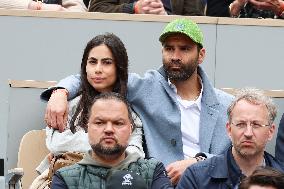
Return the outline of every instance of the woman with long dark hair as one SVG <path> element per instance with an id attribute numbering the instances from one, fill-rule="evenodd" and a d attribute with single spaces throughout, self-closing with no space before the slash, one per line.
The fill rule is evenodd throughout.
<path id="1" fill-rule="evenodd" d="M 72 151 L 78 151 L 83 152 L 89 149 L 89 146 L 86 131 L 87 133 L 88 112 L 92 101 L 95 96 L 103 92 L 115 92 L 120 94 L 125 97 L 127 92 L 128 68 L 128 59 L 127 52 L 124 45 L 120 39 L 113 34 L 107 33 L 102 35 L 98 35 L 88 42 L 83 54 L 81 66 L 81 78 L 82 82 L 80 90 L 79 96 L 72 100 L 70 103 L 67 127 L 62 133 L 47 127 L 47 146 L 51 152 L 55 154 L 59 152 Z M 129 142 L 129 148 L 126 150 L 130 152 L 133 151 L 139 152 L 141 156 L 145 156 L 142 147 L 142 124 L 138 116 L 133 111 L 134 122 L 136 128 Z"/>
<path id="2" fill-rule="evenodd" d="M 62 157 L 68 160 L 69 155 L 61 156 L 66 152 L 86 152 L 91 148 L 88 141 L 87 130 L 88 116 L 90 107 L 95 96 L 101 93 L 108 92 L 115 92 L 125 97 L 127 92 L 128 68 L 128 56 L 124 45 L 118 37 L 113 34 L 107 33 L 102 35 L 98 35 L 88 42 L 83 54 L 81 65 L 81 78 L 82 82 L 79 95 L 69 103 L 69 112 L 67 126 L 63 132 L 46 127 L 46 135 L 47 133 L 46 143 L 47 147 L 50 151 L 53 157 L 49 171 L 46 169 L 48 164 L 47 159 L 41 163 L 42 166 L 38 167 L 38 172 L 44 172 L 40 177 L 46 178 L 48 171 L 51 175 L 50 169 L 54 173 L 53 168 L 57 166 L 55 162 L 58 161 L 58 157 Z M 142 123 L 138 116 L 133 111 L 132 113 L 134 130 L 130 139 L 129 144 L 126 150 L 129 153 L 137 152 L 141 157 L 145 156 L 143 151 L 142 142 Z M 32 184 L 36 183 L 40 183 L 37 181 Z"/>

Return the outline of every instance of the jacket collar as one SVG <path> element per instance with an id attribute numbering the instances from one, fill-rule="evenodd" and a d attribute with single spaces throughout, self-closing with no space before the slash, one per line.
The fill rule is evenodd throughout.
<path id="1" fill-rule="evenodd" d="M 202 99 L 206 104 L 206 105 L 211 107 L 213 108 L 219 105 L 220 104 L 217 98 L 215 93 L 214 88 L 211 84 L 209 79 L 207 75 L 203 69 L 202 67 L 198 66 L 197 71 L 197 72 L 200 77 L 202 81 L 203 87 L 204 88 L 203 91 Z M 163 67 L 161 66 L 158 70 L 158 72 L 163 76 L 163 80 L 161 77 L 160 81 L 164 83 L 164 82 L 167 83 L 168 79 L 167 75 Z"/>
<path id="2" fill-rule="evenodd" d="M 201 105 L 200 126 L 200 131 L 202 138 L 207 138 L 207 140 L 200 140 L 200 145 L 201 151 L 206 152 L 206 153 L 210 152 L 210 146 L 217 120 L 219 116 L 219 111 L 220 103 L 216 96 L 215 89 L 211 84 L 207 75 L 203 69 L 202 67 L 198 66 L 197 71 L 198 74 L 201 78 L 203 86 L 203 91 L 201 101 Z M 168 84 L 168 78 L 165 71 L 163 67 L 159 67 L 158 72 L 163 76 L 160 78 L 160 82 L 165 86 L 165 89 L 170 96 L 174 99 L 175 103 L 178 104 L 176 99 L 174 93 Z"/>
<path id="3" fill-rule="evenodd" d="M 223 182 L 226 184 L 228 188 L 232 188 L 240 182 L 240 180 L 243 176 L 240 169 L 236 163 L 233 157 L 231 149 L 233 149 L 231 147 L 227 149 L 227 150 L 223 155 L 217 156 L 213 158 L 212 159 L 212 166 L 210 167 L 209 174 L 212 179 L 220 180 L 222 179 L 227 181 Z"/>
<path id="4" fill-rule="evenodd" d="M 201 67 L 199 67 L 198 72 L 198 73 L 202 80 L 203 84 L 203 93 L 201 101 L 201 105 L 200 124 L 200 128 L 199 128 L 201 135 L 202 138 L 206 138 L 206 140 L 200 140 L 200 145 L 201 151 L 208 152 L 210 152 L 210 147 L 214 132 L 217 122 L 219 116 L 220 104 L 219 100 L 217 98 L 215 89 L 211 84 L 207 75 Z"/>
<path id="5" fill-rule="evenodd" d="M 82 160 L 78 162 L 78 164 L 85 165 L 91 165 L 101 167 L 116 169 L 122 170 L 123 169 L 127 169 L 130 163 L 135 162 L 140 158 L 139 154 L 137 153 L 131 153 L 131 154 L 126 152 L 126 158 L 122 161 L 116 166 L 115 167 L 111 167 L 108 165 L 100 163 L 93 159 L 91 155 L 92 151 L 93 150 L 89 150 L 88 153 L 86 153 Z"/>
<path id="6" fill-rule="evenodd" d="M 135 162 L 141 157 L 136 153 L 127 154 L 127 157 L 115 167 L 110 167 L 109 165 L 105 165 L 100 163 L 96 161 L 92 158 L 91 153 L 92 150 L 91 150 L 87 153 L 86 153 L 82 160 L 79 162 L 77 163 L 80 165 L 84 167 L 85 167 L 86 171 L 103 179 L 105 179 L 113 172 L 117 170 L 127 170 L 130 164 L 130 163 Z"/>
<path id="7" fill-rule="evenodd" d="M 226 160 L 227 155 L 227 151 L 226 153 L 218 156 L 213 157 L 211 160 L 212 162 L 208 173 L 210 177 L 217 179 L 227 179 L 228 177 L 228 165 Z M 221 165 L 223 166 L 220 166 Z"/>
<path id="8" fill-rule="evenodd" d="M 239 180 L 240 182 L 241 177 L 244 177 L 239 167 L 236 163 L 233 157 L 232 152 L 232 147 L 229 147 L 223 155 L 213 157 L 212 160 L 211 158 L 212 162 L 208 175 L 213 179 L 226 179 L 226 182 L 225 182 L 227 186 L 233 188 L 234 185 L 238 184 Z M 274 158 L 273 156 L 266 152 L 264 152 L 264 157 L 266 166 L 268 166 L 274 168 L 279 171 L 284 172 L 284 165 Z"/>
<path id="9" fill-rule="evenodd" d="M 264 157 L 266 166 L 268 166 L 276 169 L 277 170 L 282 171 L 280 172 L 284 172 L 284 165 L 283 163 L 279 161 L 274 157 L 270 154 L 266 152 L 264 152 Z"/>

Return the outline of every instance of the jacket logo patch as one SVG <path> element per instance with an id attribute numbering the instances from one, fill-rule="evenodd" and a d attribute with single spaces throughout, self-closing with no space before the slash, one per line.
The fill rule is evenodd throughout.
<path id="1" fill-rule="evenodd" d="M 124 182 L 123 180 L 122 185 L 132 185 L 131 179 L 132 181 L 133 179 L 133 177 L 129 174 L 125 174 L 127 175 L 123 176 Z"/>

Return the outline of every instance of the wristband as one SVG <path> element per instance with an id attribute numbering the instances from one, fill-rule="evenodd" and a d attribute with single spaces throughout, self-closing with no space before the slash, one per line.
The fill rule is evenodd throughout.
<path id="1" fill-rule="evenodd" d="M 196 154 L 194 158 L 198 161 L 196 162 L 200 161 L 203 161 L 207 159 L 207 157 L 204 153 L 200 152 Z"/>
<path id="2" fill-rule="evenodd" d="M 199 157 L 194 157 L 197 161 L 197 162 L 206 160 L 206 158 L 202 156 L 197 156 Z"/>
<path id="3" fill-rule="evenodd" d="M 52 91 L 52 94 L 59 92 L 63 92 L 68 98 L 68 95 L 69 93 L 67 89 L 59 88 L 60 89 L 56 89 Z"/>

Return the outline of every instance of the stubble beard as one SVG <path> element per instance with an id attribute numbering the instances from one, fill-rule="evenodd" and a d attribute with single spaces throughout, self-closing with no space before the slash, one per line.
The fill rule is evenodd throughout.
<path id="1" fill-rule="evenodd" d="M 262 149 L 261 151 L 257 146 L 254 146 L 254 148 L 242 147 L 240 145 L 236 144 L 235 143 L 234 148 L 236 153 L 243 159 L 249 159 L 254 158 L 263 153 Z"/>
<path id="2" fill-rule="evenodd" d="M 190 78 L 196 70 L 198 66 L 198 56 L 195 60 L 184 63 L 183 63 L 180 61 L 166 61 L 163 57 L 163 66 L 168 78 L 173 81 L 184 81 Z M 171 70 L 171 66 L 173 66 L 174 65 L 180 67 L 180 69 L 178 70 Z"/>

